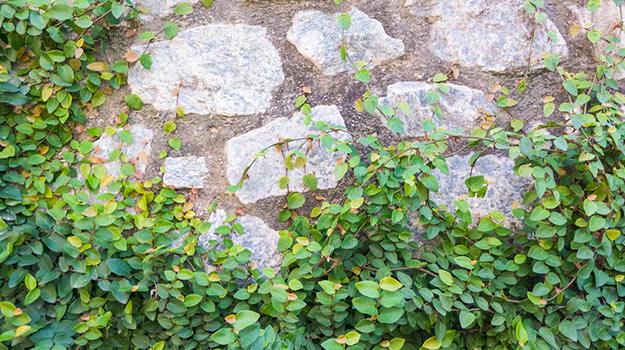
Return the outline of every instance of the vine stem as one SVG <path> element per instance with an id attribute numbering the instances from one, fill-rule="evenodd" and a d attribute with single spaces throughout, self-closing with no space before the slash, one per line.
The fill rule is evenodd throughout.
<path id="1" fill-rule="evenodd" d="M 549 302 L 556 298 L 567 289 L 576 281 L 577 277 L 577 275 L 571 279 L 571 280 L 564 288 L 560 290 L 553 296 L 546 300 L 548 302 Z"/>

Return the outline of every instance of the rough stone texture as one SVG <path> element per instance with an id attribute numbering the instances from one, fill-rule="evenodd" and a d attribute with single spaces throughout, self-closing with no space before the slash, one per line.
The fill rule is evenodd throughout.
<path id="1" fill-rule="evenodd" d="M 448 62 L 458 61 L 461 65 L 469 67 L 475 66 L 488 71 L 504 71 L 508 69 L 526 67 L 530 48 L 531 18 L 524 10 L 523 1 L 511 0 L 408 0 L 405 6 L 410 6 L 415 15 L 424 16 L 430 24 L 430 51 L 436 56 Z M 531 56 L 535 59 L 546 53 L 558 53 L 562 59 L 568 55 L 567 45 L 554 23 L 547 19 L 543 25 L 537 25 Z M 549 41 L 548 31 L 556 33 L 560 39 L 556 43 Z"/>
<path id="2" fill-rule="evenodd" d="M 186 113 L 232 115 L 249 115 L 263 112 L 269 108 L 272 97 L 272 90 L 281 84 L 284 78 L 280 56 L 267 37 L 267 32 L 264 27 L 239 24 L 216 24 L 196 27 L 182 31 L 173 40 L 152 43 L 149 48 L 153 61 L 151 69 L 147 70 L 138 64 L 133 66 L 129 73 L 128 82 L 133 92 L 139 95 L 145 103 L 151 103 L 157 110 L 174 111 L 176 106 L 176 97 L 171 92 L 179 86 L 178 103 Z M 143 47 L 134 47 L 135 51 L 142 53 Z"/>
<path id="3" fill-rule="evenodd" d="M 499 210 L 510 219 L 514 219 L 512 215 L 512 207 L 515 201 L 521 203 L 523 195 L 531 186 L 531 182 L 526 178 L 520 178 L 514 172 L 514 162 L 508 158 L 491 155 L 487 155 L 479 158 L 473 171 L 472 176 L 483 175 L 489 183 L 485 198 L 469 198 L 465 195 L 467 191 L 465 180 L 469 177 L 471 169 L 468 163 L 470 155 L 465 156 L 454 156 L 447 159 L 447 165 L 449 169 L 450 175 L 445 175 L 439 172 L 435 174 L 439 181 L 439 192 L 432 194 L 432 200 L 438 203 L 446 205 L 452 212 L 456 210 L 454 201 L 460 198 L 467 200 L 469 208 L 473 215 L 487 216 L 491 210 Z"/>
<path id="4" fill-rule="evenodd" d="M 297 113 L 291 118 L 279 118 L 259 128 L 229 140 L 226 146 L 227 160 L 227 175 L 229 182 L 233 185 L 238 183 L 244 169 L 254 158 L 259 151 L 275 143 L 280 139 L 305 137 L 310 134 L 319 134 L 318 130 L 311 127 L 317 121 L 323 121 L 331 125 L 337 125 L 346 126 L 336 106 L 317 106 L 312 109 L 312 121 L 311 126 L 304 126 L 302 114 Z M 242 203 L 251 203 L 263 198 L 286 194 L 288 190 L 279 188 L 279 178 L 285 175 L 284 158 L 274 149 L 270 149 L 265 156 L 258 159 L 248 172 L 249 179 L 244 182 L 242 187 L 236 194 Z M 337 183 L 333 170 L 339 155 L 329 153 L 322 147 L 313 142 L 313 148 L 308 154 L 308 161 L 306 165 L 307 173 L 316 173 L 319 189 L 326 189 L 335 187 Z M 288 187 L 293 191 L 306 191 L 301 178 L 306 174 L 302 168 L 289 171 L 290 182 Z M 284 146 L 282 152 L 286 153 L 300 146 L 304 141 L 294 142 L 290 144 L 288 149 Z M 348 135 L 340 132 L 337 138 L 342 139 L 348 139 Z M 302 151 L 306 151 L 305 144 Z"/>
<path id="5" fill-rule="evenodd" d="M 236 244 L 240 245 L 252 252 L 252 261 L 257 263 L 259 270 L 266 267 L 278 269 L 282 262 L 282 258 L 277 249 L 277 245 L 279 238 L 278 232 L 270 228 L 264 221 L 257 217 L 250 215 L 244 215 L 237 217 L 236 221 L 242 225 L 244 231 L 243 235 L 235 233 L 230 234 L 229 238 Z M 224 224 L 227 214 L 224 210 L 218 210 L 211 215 L 208 221 L 212 223 L 211 227 L 208 233 L 201 235 L 198 240 L 198 244 L 206 248 L 210 248 L 209 240 L 216 240 L 220 242 L 224 236 L 215 233 L 216 229 Z M 231 222 L 227 225 L 231 226 Z"/>
<path id="6" fill-rule="evenodd" d="M 297 12 L 293 19 L 293 24 L 287 34 L 288 41 L 295 45 L 298 51 L 309 60 L 327 76 L 354 69 L 348 61 L 341 61 L 339 55 L 339 49 L 342 42 L 342 30 L 337 21 L 338 14 L 328 14 L 315 9 Z M 345 33 L 345 42 L 349 54 L 353 61 L 363 60 L 367 62 L 372 61 L 368 68 L 374 67 L 379 63 L 399 57 L 404 53 L 404 43 L 399 39 L 394 39 L 387 35 L 381 23 L 354 7 L 350 11 L 351 21 L 351 26 Z"/>
<path id="7" fill-rule="evenodd" d="M 410 108 L 410 115 L 406 116 L 399 112 L 398 117 L 402 120 L 406 136 L 418 136 L 423 135 L 422 124 L 424 120 L 431 120 L 439 127 L 444 127 L 449 129 L 460 128 L 470 131 L 472 127 L 479 125 L 478 121 L 487 116 L 493 115 L 496 111 L 496 106 L 488 101 L 485 93 L 462 85 L 448 84 L 451 90 L 446 94 L 441 92 L 441 98 L 437 105 L 441 108 L 443 116 L 440 121 L 432 112 L 432 106 L 426 103 L 426 99 L 428 92 L 434 89 L 436 85 L 423 82 L 399 82 L 388 86 L 386 97 L 380 99 L 380 105 L 395 107 L 398 102 L 406 102 Z M 380 115 L 381 122 L 386 126 L 386 120 Z"/>
<path id="8" fill-rule="evenodd" d="M 138 7 L 140 11 L 147 11 L 147 13 L 140 15 L 142 22 L 146 22 L 154 20 L 155 18 L 164 17 L 170 15 L 174 13 L 175 6 L 179 3 L 183 2 L 187 2 L 192 5 L 198 1 L 180 0 L 138 0 L 134 2 Z"/>
<path id="9" fill-rule="evenodd" d="M 122 163 L 119 158 L 112 162 L 108 162 L 110 154 L 114 149 L 120 149 L 123 154 L 130 159 L 136 160 L 135 169 L 144 173 L 148 164 L 149 157 L 151 150 L 151 143 L 153 136 L 153 132 L 145 126 L 141 124 L 135 124 L 130 127 L 130 131 L 133 137 L 132 144 L 126 144 L 119 138 L 118 133 L 123 130 L 118 130 L 115 134 L 111 135 L 105 134 L 95 141 L 91 157 L 95 157 L 96 162 L 101 162 L 105 165 L 108 174 L 112 175 L 116 178 L 120 176 L 120 170 Z"/>
<path id="10" fill-rule="evenodd" d="M 602 1 L 601 5 L 595 13 L 591 13 L 587 6 L 580 6 L 573 4 L 569 4 L 568 7 L 576 16 L 578 21 L 582 28 L 587 24 L 594 23 L 589 29 L 594 30 L 598 30 L 603 33 L 603 37 L 613 36 L 618 37 L 621 43 L 625 42 L 625 31 L 620 30 L 619 21 L 620 23 L 620 13 L 619 8 L 615 5 L 613 1 Z M 600 39 L 597 45 L 593 46 L 595 55 L 601 54 L 605 49 L 608 43 Z M 621 79 L 625 78 L 625 72 L 617 72 L 616 79 Z M 588 40 L 583 29 L 578 36 L 583 40 Z"/>
<path id="11" fill-rule="evenodd" d="M 196 188 L 201 189 L 205 187 L 207 178 L 209 171 L 204 157 L 188 156 L 183 157 L 167 158 L 165 161 L 165 172 L 163 178 L 164 185 L 173 186 L 176 188 Z"/>

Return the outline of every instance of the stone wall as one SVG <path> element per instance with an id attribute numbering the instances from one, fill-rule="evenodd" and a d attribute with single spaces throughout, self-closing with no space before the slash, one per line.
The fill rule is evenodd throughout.
<path id="1" fill-rule="evenodd" d="M 167 20 L 180 24 L 180 34 L 170 42 L 161 33 L 148 49 L 153 59 L 151 71 L 136 64 L 129 73 L 128 90 L 111 97 L 91 123 L 98 126 L 114 124 L 125 93 L 139 94 L 145 107 L 128 113 L 135 144 L 122 150 L 139 164 L 137 177 L 163 176 L 165 184 L 181 188 L 195 188 L 195 213 L 207 219 L 209 203 L 221 199 L 220 210 L 210 218 L 217 223 L 223 222 L 226 212 L 238 212 L 249 236 L 238 242 L 256 252 L 256 260 L 268 266 L 275 265 L 275 242 L 282 227 L 275 218 L 287 191 L 278 187 L 278 179 L 285 174 L 281 158 L 273 149 L 252 167 L 249 180 L 235 198 L 226 194 L 226 187 L 238 183 L 241 172 L 259 150 L 282 138 L 302 137 L 311 132 L 294 106 L 295 98 L 305 92 L 313 109 L 313 119 L 343 125 L 356 136 L 374 133 L 388 142 L 397 141 L 378 118 L 355 111 L 354 102 L 367 88 L 353 78 L 353 69 L 339 59 L 338 48 L 344 38 L 353 58 L 370 62 L 373 92 L 389 101 L 403 100 L 411 106 L 411 115 L 404 120 L 408 135 L 418 136 L 421 121 L 432 116 L 425 99 L 430 87 L 428 81 L 435 73 L 454 71 L 450 94 L 442 96 L 443 126 L 472 128 L 497 115 L 505 121 L 521 118 L 528 128 L 544 120 L 539 98 L 549 95 L 559 98 L 560 78 L 543 67 L 539 58 L 545 53 L 559 53 L 563 65 L 572 72 L 591 71 L 597 49 L 592 49 L 583 33 L 573 39 L 569 30 L 572 24 L 594 21 L 606 32 L 618 19 L 618 10 L 607 6 L 592 16 L 582 1 L 546 0 L 545 10 L 548 16 L 543 25 L 534 25 L 523 9 L 523 0 L 428 0 L 344 1 L 339 7 L 330 0 L 303 1 L 275 0 L 216 0 L 209 10 L 198 4 L 191 16 L 172 15 L 177 0 L 136 0 L 142 11 L 143 28 L 157 33 Z M 516 177 L 505 155 L 494 153 L 480 159 L 472 175 L 482 174 L 492 183 L 485 199 L 471 203 L 474 211 L 483 214 L 496 209 L 507 212 L 529 183 Z M 332 171 L 336 158 L 318 148 L 310 155 L 309 170 L 315 170 L 320 185 L 315 195 L 338 201 L 345 183 L 337 183 Z M 458 154 L 449 161 L 451 175 L 441 177 L 441 200 L 450 204 L 465 192 L 464 180 L 469 170 L 466 154 Z M 527 74 L 527 91 L 512 96 L 520 102 L 508 114 L 497 108 L 489 91 L 495 84 L 512 88 Z M 108 53 L 111 62 L 130 51 L 140 54 L 145 47 L 125 37 L 123 31 L 111 43 Z M 115 134 L 97 142 L 103 158 L 120 144 Z M 335 17 L 341 12 L 351 13 L 352 26 L 343 38 Z M 171 134 L 162 133 L 164 123 L 175 120 L 178 128 Z M 181 139 L 181 150 L 173 150 L 166 143 L 171 136 Z M 290 189 L 304 190 L 294 175 Z M 176 118 L 176 104 L 184 108 L 184 118 Z M 119 171 L 119 165 L 111 164 L 109 171 Z M 166 149 L 167 157 L 159 157 Z M 534 27 L 533 45 L 530 39 Z"/>

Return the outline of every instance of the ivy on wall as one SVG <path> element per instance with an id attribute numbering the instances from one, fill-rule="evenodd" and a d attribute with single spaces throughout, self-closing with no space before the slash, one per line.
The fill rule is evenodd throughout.
<path id="1" fill-rule="evenodd" d="M 384 349 L 620 349 L 625 343 L 625 265 L 623 208 L 625 204 L 625 128 L 621 108 L 625 101 L 614 76 L 622 70 L 625 51 L 616 38 L 587 31 L 590 43 L 606 43 L 595 73 L 568 72 L 552 54 L 541 58 L 546 68 L 560 75 L 567 100 L 543 99 L 546 117 L 558 111 L 562 117 L 525 134 L 521 120 L 514 120 L 509 127 L 497 121 L 464 135 L 423 122 L 423 138 L 406 140 L 398 113 L 409 114 L 408 105 L 382 106 L 369 90 L 355 103 L 361 113 L 382 114 L 401 141 L 388 145 L 371 135 L 340 141 L 332 136 L 346 129 L 313 120 L 305 96 L 296 99 L 307 124 L 313 124 L 320 132 L 306 138 L 310 146 L 344 154 L 333 174 L 351 180 L 342 203 L 323 202 L 309 213 L 301 211 L 307 198 L 296 191 L 288 195 L 286 208 L 275 208 L 280 220 L 291 224 L 288 230 L 281 231 L 277 249 L 284 255 L 280 271 L 260 270 L 250 261 L 251 252 L 233 243 L 228 235 L 245 233 L 233 214 L 217 230 L 225 239 L 206 248 L 197 245 L 198 236 L 209 231 L 211 225 L 194 216 L 192 197 L 163 186 L 160 179 L 137 180 L 133 163 L 118 150 L 109 158 L 123 163 L 117 179 L 89 155 L 102 129 L 87 129 L 89 137 L 80 142 L 71 136 L 85 124 L 88 112 L 104 103 L 109 93 L 125 84 L 128 61 L 108 64 L 100 59 L 109 27 L 124 21 L 134 22 L 138 13 L 129 1 L 79 0 L 71 4 L 48 0 L 10 0 L 0 3 L 0 147 L 0 349 Z M 462 141 L 476 149 L 471 165 L 488 149 L 506 150 L 515 163 L 516 174 L 532 179 L 534 186 L 513 214 L 523 227 L 514 231 L 504 225 L 509 218 L 495 210 L 486 217 L 474 218 L 466 201 L 458 199 L 455 212 L 432 201 L 430 195 L 440 189 L 434 172 L 449 173 L 446 161 L 450 145 Z M 432 80 L 437 87 L 427 96 L 435 117 L 441 117 L 437 104 L 449 90 L 447 75 L 437 74 Z M 489 186 L 482 175 L 465 179 L 469 197 L 483 197 Z M 307 164 L 305 152 L 284 155 L 287 170 Z M 357 79 L 366 85 L 372 78 L 365 62 L 353 61 Z M 541 0 L 526 1 L 526 10 L 540 22 Z M 504 88 L 497 105 L 507 109 L 515 104 Z M 417 221 L 426 246 L 417 244 L 410 220 Z M 169 21 L 162 30 L 169 39 L 176 36 L 179 27 Z M 140 97 L 131 95 L 125 100 L 131 109 L 142 109 Z M 179 16 L 191 13 L 194 8 L 184 2 L 174 10 Z M 306 174 L 303 181 L 310 190 L 317 190 L 314 174 Z M 338 18 L 343 30 L 349 30 L 351 19 L 345 14 Z M 146 54 L 135 60 L 149 70 L 151 59 Z M 151 41 L 160 33 L 143 32 L 138 39 Z M 341 59 L 352 61 L 347 46 L 340 50 Z M 601 2 L 590 0 L 587 6 L 594 12 Z M 129 116 L 121 112 L 118 126 L 123 126 Z M 121 137 L 123 143 L 133 143 L 129 132 Z M 217 267 L 212 273 L 204 268 L 207 262 Z M 274 149 L 292 140 L 283 140 L 270 147 Z M 117 130 L 109 126 L 103 133 L 113 134 Z"/>

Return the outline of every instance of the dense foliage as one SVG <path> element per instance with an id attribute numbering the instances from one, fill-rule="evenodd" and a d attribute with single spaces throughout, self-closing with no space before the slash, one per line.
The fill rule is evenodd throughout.
<path id="1" fill-rule="evenodd" d="M 423 122 L 423 137 L 412 141 L 401 136 L 404 127 L 396 114 L 410 112 L 406 103 L 385 107 L 368 91 L 355 104 L 362 113 L 383 115 L 401 142 L 388 145 L 372 135 L 341 141 L 332 137 L 347 130 L 312 120 L 305 95 L 297 99 L 307 124 L 313 123 L 320 133 L 298 140 L 282 140 L 257 155 L 281 149 L 287 170 L 305 166 L 307 153 L 288 146 L 295 143 L 344 154 L 334 171 L 337 178 L 351 178 L 343 203 L 324 203 L 304 214 L 305 195 L 290 192 L 278 218 L 292 225 L 280 233 L 279 248 L 283 255 L 281 270 L 259 269 L 250 260 L 250 252 L 232 243 L 227 235 L 244 233 L 234 214 L 216 231 L 224 235 L 223 245 L 198 246 L 198 236 L 209 231 L 210 224 L 194 216 L 193 197 L 162 186 L 159 178 L 144 180 L 136 175 L 133 160 L 114 150 L 109 160 L 122 162 L 120 178 L 114 178 L 90 151 L 103 130 L 87 129 L 89 137 L 80 142 L 71 135 L 82 130 L 88 114 L 125 82 L 128 64 L 137 61 L 149 70 L 151 59 L 148 55 L 130 55 L 110 67 L 98 58 L 106 46 L 107 28 L 126 20 L 133 24 L 138 14 L 130 1 L 79 0 L 70 5 L 49 0 L 10 0 L 0 3 L 0 63 L 4 68 L 0 78 L 0 349 L 353 349 L 619 349 L 625 344 L 625 235 L 621 234 L 625 226 L 625 126 L 620 108 L 625 102 L 614 76 L 622 71 L 625 52 L 616 39 L 589 28 L 571 28 L 571 32 L 585 30 L 590 41 L 601 49 L 601 64 L 591 73 L 566 72 L 555 54 L 540 58 L 546 68 L 560 74 L 567 101 L 542 96 L 545 116 L 554 120 L 525 134 L 520 119 L 503 128 L 497 118 L 465 135 L 459 130 L 437 129 L 432 121 Z M 457 200 L 453 211 L 432 201 L 430 194 L 440 189 L 435 173 L 449 173 L 446 162 L 451 146 L 463 142 L 477 149 L 471 163 L 490 150 L 507 150 L 518 175 L 529 178 L 535 184 L 513 212 L 521 228 L 515 231 L 503 225 L 511 219 L 495 210 L 487 217 L 473 218 L 466 200 Z M 435 118 L 441 115 L 436 105 L 449 89 L 447 75 L 437 74 L 432 80 L 436 87 L 427 95 Z M 469 197 L 483 197 L 489 186 L 482 175 L 465 179 Z M 365 62 L 353 61 L 344 45 L 340 57 L 355 64 L 357 79 L 366 84 L 372 79 Z M 542 24 L 541 0 L 526 2 L 526 11 Z M 502 87 L 496 105 L 506 109 L 516 103 Z M 169 39 L 175 37 L 179 28 L 169 21 L 162 30 Z M 314 174 L 306 174 L 303 182 L 314 192 L 317 184 Z M 139 97 L 131 94 L 126 100 L 130 108 L 141 109 Z M 347 14 L 338 17 L 343 30 L 349 30 L 351 20 Z M 186 15 L 194 8 L 182 2 L 175 14 Z M 120 131 L 122 142 L 132 143 L 131 133 Z M 123 127 L 128 116 L 121 112 L 116 127 Z M 139 40 L 154 40 L 154 33 L 139 34 Z M 587 4 L 593 12 L 601 2 L 592 0 Z M 517 85 L 519 94 L 526 87 L 526 78 Z M 212 272 L 205 268 L 206 261 L 218 268 Z M 104 132 L 111 134 L 118 130 L 109 126 Z"/>

